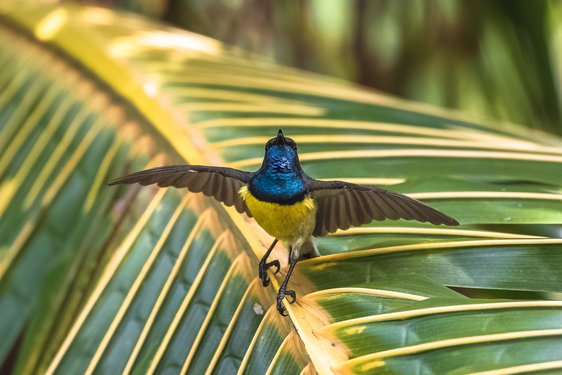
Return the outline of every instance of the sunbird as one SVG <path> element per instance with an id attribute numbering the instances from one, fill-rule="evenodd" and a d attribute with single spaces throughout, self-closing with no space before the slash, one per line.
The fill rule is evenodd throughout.
<path id="1" fill-rule="evenodd" d="M 138 183 L 146 185 L 156 184 L 160 187 L 186 188 L 191 192 L 201 192 L 253 218 L 274 240 L 259 262 L 258 274 L 263 286 L 269 286 L 270 280 L 266 271 L 272 267 L 276 268 L 274 274 L 279 273 L 280 265 L 278 260 L 267 261 L 269 256 L 278 241 L 282 241 L 288 251 L 289 268 L 277 294 L 276 305 L 279 314 L 287 316 L 283 301 L 286 296 L 291 297 L 290 304 L 296 301 L 296 291 L 287 289 L 288 282 L 299 259 L 320 256 L 312 238 L 322 236 L 340 229 L 345 230 L 352 226 L 359 226 L 375 220 L 402 219 L 454 226 L 459 224 L 455 219 L 405 195 L 375 187 L 356 184 L 343 181 L 321 181 L 308 176 L 301 167 L 295 140 L 285 137 L 280 128 L 277 135 L 265 144 L 265 155 L 261 166 L 255 173 L 224 167 L 193 165 L 180 165 L 159 167 L 138 172 L 110 181 L 109 185 Z"/>

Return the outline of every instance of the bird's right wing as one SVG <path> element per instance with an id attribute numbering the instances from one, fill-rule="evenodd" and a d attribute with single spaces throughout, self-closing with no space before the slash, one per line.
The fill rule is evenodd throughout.
<path id="1" fill-rule="evenodd" d="M 432 208 L 419 201 L 405 195 L 378 188 L 354 184 L 341 181 L 319 181 L 307 177 L 306 181 L 308 188 L 316 202 L 317 208 L 317 220 L 313 236 L 321 236 L 339 229 L 347 229 L 352 226 L 357 226 L 371 222 L 372 220 L 397 219 L 416 220 L 422 222 L 429 222 L 436 225 L 443 224 L 454 226 L 459 224 L 455 219 Z"/>
<path id="2" fill-rule="evenodd" d="M 191 192 L 201 192 L 207 196 L 211 196 L 228 206 L 235 206 L 236 210 L 241 213 L 245 213 L 251 217 L 251 215 L 244 201 L 239 194 L 240 188 L 250 181 L 253 173 L 225 167 L 216 167 L 192 165 L 179 165 L 175 166 L 168 166 L 155 168 L 134 173 L 127 176 L 118 178 L 109 182 L 109 185 L 140 183 L 142 185 L 147 185 L 156 184 L 161 187 L 166 187 L 173 186 L 177 188 L 186 188 Z"/>

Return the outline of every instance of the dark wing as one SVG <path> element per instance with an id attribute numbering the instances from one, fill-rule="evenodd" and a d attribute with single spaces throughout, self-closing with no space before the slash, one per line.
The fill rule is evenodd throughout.
<path id="1" fill-rule="evenodd" d="M 357 226 L 369 223 L 373 220 L 396 219 L 416 220 L 422 222 L 429 222 L 436 225 L 443 224 L 454 226 L 459 224 L 456 220 L 432 208 L 417 200 L 401 194 L 374 187 L 353 184 L 341 181 L 320 181 L 308 178 L 306 180 L 308 188 L 316 202 L 318 208 L 316 225 L 313 236 L 321 236 L 339 229 L 347 229 L 352 226 Z"/>
<path id="2" fill-rule="evenodd" d="M 173 186 L 177 188 L 186 188 L 191 192 L 201 192 L 207 196 L 211 196 L 228 206 L 235 206 L 236 210 L 241 213 L 245 213 L 251 217 L 251 215 L 245 203 L 238 193 L 240 189 L 252 178 L 253 173 L 229 168 L 192 165 L 178 165 L 176 166 L 168 166 L 155 168 L 139 172 L 110 181 L 108 185 L 139 183 L 146 186 L 147 185 L 156 184 L 161 187 L 166 187 Z"/>

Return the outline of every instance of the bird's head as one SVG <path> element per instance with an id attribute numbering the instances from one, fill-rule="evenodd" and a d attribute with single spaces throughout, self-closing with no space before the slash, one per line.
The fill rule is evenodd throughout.
<path id="1" fill-rule="evenodd" d="M 300 165 L 297 152 L 297 146 L 295 141 L 290 138 L 285 137 L 281 129 L 280 128 L 277 135 L 275 138 L 271 138 L 266 144 L 264 161 L 262 167 L 283 170 L 300 170 Z"/>

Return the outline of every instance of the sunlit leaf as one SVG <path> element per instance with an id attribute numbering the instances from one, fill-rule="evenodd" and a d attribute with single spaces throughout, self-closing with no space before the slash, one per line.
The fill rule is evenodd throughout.
<path id="1" fill-rule="evenodd" d="M 562 140 L 527 134 L 522 127 L 508 131 L 489 122 L 473 122 L 462 115 L 407 102 L 242 55 L 210 39 L 158 25 L 129 14 L 75 5 L 31 5 L 10 0 L 0 4 L 0 306 L 0 360 L 16 373 L 354 373 L 465 373 L 509 368 L 524 371 L 562 368 L 561 323 L 562 239 L 544 233 L 559 233 L 562 216 Z M 298 303 L 286 305 L 290 317 L 280 317 L 273 304 L 284 271 L 272 276 L 272 286 L 264 289 L 257 279 L 257 262 L 271 240 L 253 221 L 202 196 L 174 190 L 106 187 L 107 180 L 149 166 L 179 163 L 225 165 L 251 170 L 260 166 L 264 142 L 281 128 L 298 142 L 303 168 L 312 176 L 381 186 L 414 196 L 460 220 L 459 229 L 406 222 L 376 222 L 318 239 L 321 257 L 300 262 L 289 285 L 297 291 Z M 286 252 L 279 245 L 272 256 L 286 264 Z"/>

